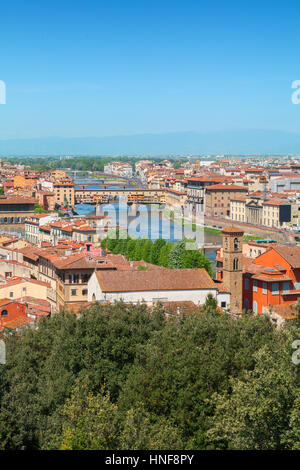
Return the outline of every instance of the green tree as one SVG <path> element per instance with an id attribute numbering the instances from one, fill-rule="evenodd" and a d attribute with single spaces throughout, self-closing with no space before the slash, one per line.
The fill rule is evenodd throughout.
<path id="1" fill-rule="evenodd" d="M 245 371 L 242 378 L 231 378 L 232 393 L 215 394 L 212 398 L 216 407 L 215 414 L 211 421 L 211 427 L 207 432 L 208 438 L 223 446 L 226 441 L 228 448 L 247 450 L 277 450 L 286 448 L 284 444 L 284 437 L 289 426 L 289 411 L 292 409 L 297 382 L 296 366 L 292 363 L 290 352 L 278 342 L 273 346 L 264 346 L 254 354 L 256 364 L 253 371 Z"/>
<path id="2" fill-rule="evenodd" d="M 185 241 L 183 240 L 179 240 L 181 241 L 176 242 L 172 248 L 170 252 L 169 259 L 169 268 L 174 268 L 178 269 L 182 268 L 182 263 L 183 255 L 185 251 Z"/>
<path id="3" fill-rule="evenodd" d="M 157 265 L 159 263 L 159 259 L 161 251 L 161 250 L 166 243 L 165 239 L 157 238 L 153 244 L 152 244 L 150 256 L 150 262 Z"/>
<path id="4" fill-rule="evenodd" d="M 146 262 L 150 262 L 151 252 L 152 247 L 153 243 L 151 239 L 147 239 L 144 244 L 142 252 L 142 259 Z"/>
<path id="5" fill-rule="evenodd" d="M 216 314 L 218 306 L 217 301 L 217 299 L 210 293 L 209 293 L 206 298 L 205 304 L 201 307 L 201 311 L 210 314 Z"/>
<path id="6" fill-rule="evenodd" d="M 211 277 L 212 276 L 212 272 L 211 263 L 210 261 L 204 254 L 197 250 L 186 250 L 183 252 L 182 259 L 182 268 L 205 268 Z"/>
<path id="7" fill-rule="evenodd" d="M 63 418 L 62 433 L 61 441 L 59 445 L 59 449 L 64 450 L 102 450 L 117 449 L 119 445 L 118 438 L 121 419 L 117 405 L 111 402 L 108 394 L 103 391 L 95 396 L 89 393 L 87 385 L 83 391 L 79 383 L 75 388 L 70 399 L 67 400 L 62 411 Z"/>
<path id="8" fill-rule="evenodd" d="M 40 214 L 43 213 L 47 213 L 47 212 L 42 206 L 38 204 L 34 204 L 34 213 Z"/>
<path id="9" fill-rule="evenodd" d="M 127 244 L 126 255 L 126 256 L 128 260 L 134 260 L 135 258 L 136 248 L 137 244 L 137 240 L 133 239 L 130 239 Z"/>
<path id="10" fill-rule="evenodd" d="M 161 248 L 158 264 L 167 268 L 169 267 L 169 260 L 170 252 L 173 246 L 173 243 L 169 242 L 168 242 Z"/>
<path id="11" fill-rule="evenodd" d="M 120 449 L 127 450 L 141 450 L 148 449 L 169 450 L 184 449 L 184 443 L 178 428 L 170 423 L 170 420 L 163 417 L 158 418 L 145 411 L 141 406 L 137 407 L 126 412 L 122 431 L 120 437 Z"/>

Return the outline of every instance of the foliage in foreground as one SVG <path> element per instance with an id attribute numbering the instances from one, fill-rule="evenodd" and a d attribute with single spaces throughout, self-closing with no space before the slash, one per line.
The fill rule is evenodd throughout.
<path id="1" fill-rule="evenodd" d="M 7 449 L 300 449 L 300 394 L 299 367 L 292 362 L 292 342 L 299 338 L 300 330 L 297 322 L 277 331 L 265 316 L 244 315 L 236 321 L 228 315 L 216 313 L 215 303 L 210 298 L 206 305 L 194 313 L 166 321 L 159 305 L 151 313 L 145 305 L 128 306 L 122 303 L 103 306 L 96 304 L 81 314 L 80 318 L 65 312 L 48 319 L 42 319 L 37 330 L 28 330 L 21 336 L 10 336 L 7 341 L 8 358 L 6 366 L 0 366 L 0 448 Z"/>

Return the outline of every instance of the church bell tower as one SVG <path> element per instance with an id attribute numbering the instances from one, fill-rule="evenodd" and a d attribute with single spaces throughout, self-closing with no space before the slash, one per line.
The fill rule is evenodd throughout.
<path id="1" fill-rule="evenodd" d="M 230 292 L 230 312 L 233 314 L 241 314 L 243 309 L 243 285 L 242 250 L 243 231 L 235 227 L 230 227 L 222 230 L 223 242 L 223 282 Z"/>

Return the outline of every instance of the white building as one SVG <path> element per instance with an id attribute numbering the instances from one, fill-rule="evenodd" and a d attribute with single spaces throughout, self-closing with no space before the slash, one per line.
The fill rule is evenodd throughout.
<path id="1" fill-rule="evenodd" d="M 41 214 L 36 214 L 32 216 L 25 219 L 25 239 L 32 243 L 37 245 L 40 240 L 40 227 L 41 227 L 53 221 L 58 219 L 58 213 L 53 213 L 47 214 L 46 212 Z"/>
<path id="2" fill-rule="evenodd" d="M 217 299 L 218 305 L 224 309 L 229 307 L 230 297 L 230 293 L 224 290 L 223 286 L 215 283 L 208 274 L 206 270 L 202 268 L 198 269 L 166 269 L 156 270 L 143 270 L 139 271 L 133 270 L 123 271 L 95 271 L 88 282 L 88 301 L 108 301 L 112 302 L 122 300 L 127 303 L 135 303 L 145 301 L 149 306 L 159 302 L 193 301 L 196 305 L 201 305 L 205 303 L 208 294 L 211 294 Z"/>

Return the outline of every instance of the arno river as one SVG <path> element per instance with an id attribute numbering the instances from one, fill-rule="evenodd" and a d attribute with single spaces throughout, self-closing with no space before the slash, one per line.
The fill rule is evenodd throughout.
<path id="1" fill-rule="evenodd" d="M 120 225 L 124 226 L 123 220 L 128 220 L 128 228 L 129 235 L 141 238 L 146 237 L 154 240 L 158 238 L 163 238 L 169 241 L 176 241 L 181 238 L 181 228 L 178 223 L 171 221 L 164 217 L 160 217 L 159 224 L 153 212 L 157 213 L 157 209 L 151 206 L 141 205 L 138 206 L 138 217 L 134 216 L 130 207 L 120 200 L 120 203 L 106 204 L 97 207 L 97 215 L 103 214 L 109 216 L 113 220 L 120 221 Z M 79 204 L 74 207 L 79 216 L 91 215 L 96 213 L 95 207 L 88 204 Z M 204 232 L 204 242 L 210 244 L 221 244 L 221 237 L 219 234 Z M 89 183 L 89 179 L 75 179 L 75 189 L 76 183 L 85 184 Z M 215 261 L 216 252 L 212 251 L 207 254 L 208 258 Z M 92 189 L 101 188 L 103 184 L 99 183 L 88 186 Z M 118 188 L 112 184 L 106 188 L 111 189 Z"/>

